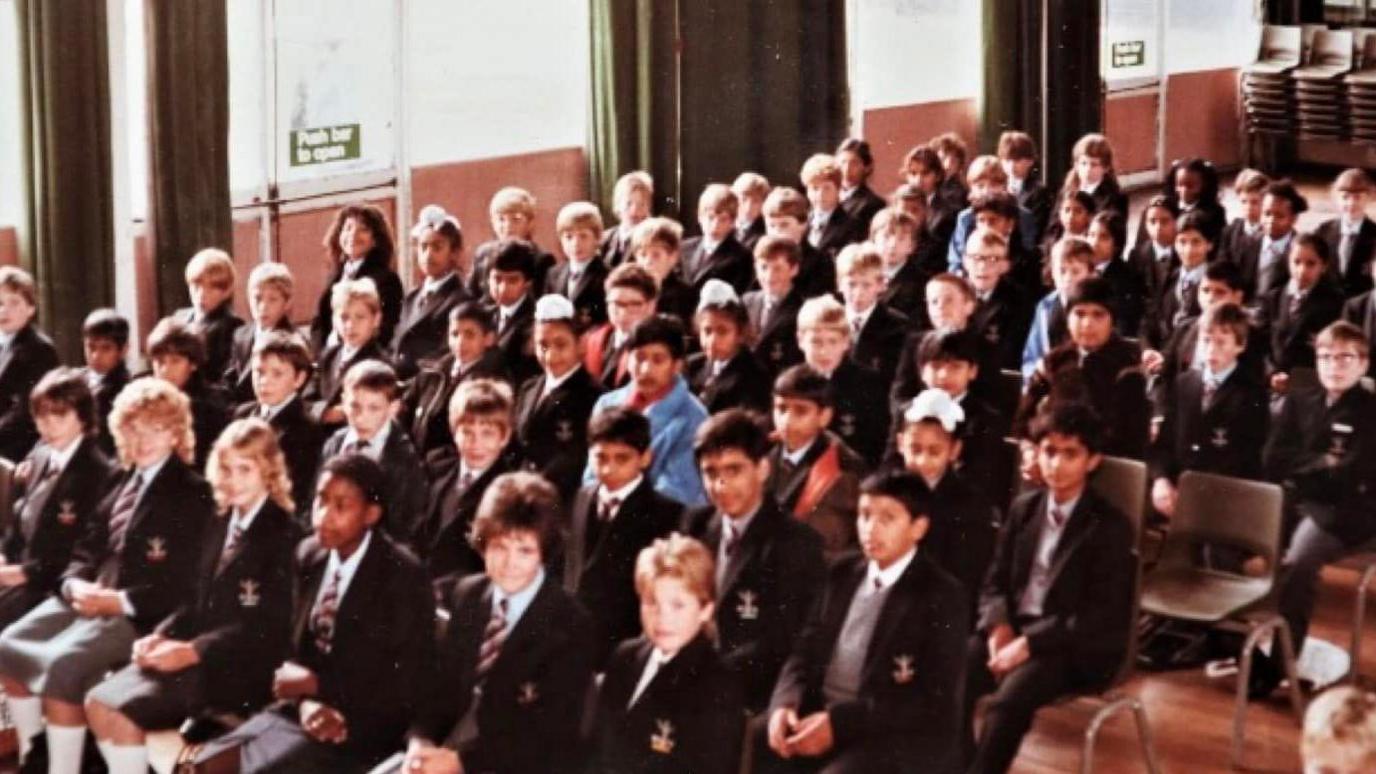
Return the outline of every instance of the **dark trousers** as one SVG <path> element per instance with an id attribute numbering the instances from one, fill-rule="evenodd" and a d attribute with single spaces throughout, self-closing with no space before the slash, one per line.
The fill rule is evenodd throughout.
<path id="1" fill-rule="evenodd" d="M 1034 656 L 998 681 L 987 668 L 988 654 L 987 638 L 978 634 L 970 639 L 967 654 L 966 688 L 964 714 L 965 729 L 962 738 L 966 748 L 967 771 L 971 774 L 990 772 L 1002 773 L 1008 770 L 1039 708 L 1074 690 L 1086 681 L 1079 680 L 1067 657 L 1055 655 Z M 992 696 L 986 704 L 981 731 L 977 740 L 973 732 L 975 708 L 978 701 L 986 695 Z"/>

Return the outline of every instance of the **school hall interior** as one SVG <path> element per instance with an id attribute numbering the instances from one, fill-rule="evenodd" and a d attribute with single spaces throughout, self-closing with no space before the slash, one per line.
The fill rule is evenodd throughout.
<path id="1" fill-rule="evenodd" d="M 1047 489 L 1039 447 L 1061 394 L 1048 365 L 1062 349 L 1090 358 L 1068 318 L 1084 305 L 1136 310 L 1131 326 L 1111 321 L 1141 383 L 1141 443 L 1114 447 L 1127 420 L 1101 412 L 1110 462 L 1087 485 L 1133 524 L 1132 628 L 1111 681 L 1040 705 L 1008 772 L 1347 772 L 1304 761 L 1304 709 L 1326 689 L 1352 685 L 1371 719 L 1350 738 L 1355 772 L 1376 761 L 1376 627 L 1365 601 L 1376 580 L 1376 511 L 1376 434 L 1375 366 L 1346 387 L 1374 406 L 1337 417 L 1324 359 L 1376 334 L 1376 223 L 1348 226 L 1376 209 L 1376 174 L 1376 0 L 213 0 L 0 0 L 0 269 L 19 268 L 30 284 L 0 287 L 27 303 L 59 363 L 91 372 L 91 313 L 106 308 L 122 321 L 123 363 L 131 375 L 162 375 L 151 342 L 170 347 L 166 319 L 184 314 L 202 365 L 215 346 L 203 329 L 188 264 L 206 248 L 222 249 L 235 280 L 225 312 L 254 327 L 259 267 L 285 267 L 289 302 L 280 326 L 305 344 L 305 380 L 287 400 L 319 400 L 308 471 L 288 470 L 300 536 L 307 537 L 323 464 L 368 445 L 340 397 L 351 390 L 340 290 L 355 281 L 339 234 L 363 206 L 386 230 L 403 331 L 447 275 L 430 269 L 421 242 L 451 225 L 460 292 L 422 351 L 405 351 L 384 287 L 369 285 L 387 377 L 387 427 L 416 447 L 405 472 L 415 526 L 397 540 L 436 581 L 428 550 L 470 484 L 453 397 L 467 378 L 497 382 L 511 421 L 500 463 L 553 481 L 566 521 L 608 499 L 591 457 L 593 401 L 650 415 L 656 445 L 660 428 L 623 348 L 639 346 L 612 314 L 612 279 L 587 320 L 566 234 L 595 220 L 599 278 L 640 262 L 682 341 L 675 378 L 703 408 L 703 426 L 747 400 L 716 395 L 703 311 L 729 305 L 745 357 L 759 361 L 756 412 L 776 461 L 797 465 L 779 422 L 780 381 L 800 366 L 831 380 L 802 339 L 834 306 L 853 330 L 844 357 L 875 377 L 847 399 L 833 381 L 820 433 L 855 459 L 789 488 L 772 472 L 763 496 L 831 540 L 806 509 L 845 496 L 842 548 L 869 557 L 853 523 L 875 477 L 924 474 L 904 446 L 907 428 L 944 423 L 925 362 L 947 331 L 933 304 L 937 285 L 958 283 L 977 311 L 991 294 L 973 281 L 979 245 L 1000 251 L 1020 283 L 1018 341 L 999 345 L 999 329 L 968 327 L 969 391 L 994 409 L 988 444 L 976 444 L 962 411 L 947 471 L 964 474 L 995 510 L 978 573 L 1018 542 L 1007 520 L 1018 498 Z M 1238 264 L 1225 278 L 1254 340 L 1259 402 L 1270 432 L 1258 436 L 1253 474 L 1223 474 L 1199 447 L 1228 445 L 1218 429 L 1183 442 L 1174 380 L 1197 370 L 1209 390 L 1251 363 L 1246 347 L 1216 384 L 1197 337 L 1220 316 L 1192 296 L 1213 276 L 1178 264 L 1177 231 L 1194 229 L 1213 264 Z M 66 518 L 69 501 L 34 504 L 50 440 L 29 395 L 48 368 L 20 377 L 0 303 L 0 431 L 0 505 L 0 575 L 38 550 L 31 519 Z M 924 262 L 911 315 L 892 295 L 896 267 L 884 262 L 879 305 L 900 310 L 901 329 L 862 356 L 851 276 L 889 259 L 880 234 L 908 222 L 912 264 Z M 200 475 L 225 428 L 270 412 L 252 373 L 262 337 L 223 344 L 231 369 L 194 375 L 219 393 L 215 420 L 189 402 Z M 174 723 L 148 727 L 136 759 L 112 757 L 89 708 L 91 735 L 74 771 L 220 771 L 188 762 L 213 745 Z M 555 430 L 526 427 L 560 380 L 545 366 L 538 332 L 549 319 L 564 320 L 597 391 Z M 1372 521 L 1318 562 L 1312 599 L 1294 590 L 1292 536 L 1315 523 L 1310 494 L 1329 518 Z M 776 217 L 796 220 L 787 341 L 761 345 L 775 297 L 766 277 Z M 509 309 L 489 275 L 514 234 L 533 254 L 520 301 L 534 310 L 523 340 L 504 344 Z M 769 691 L 738 741 L 741 774 L 824 770 L 771 752 Z M 828 249 L 813 190 L 835 177 L 839 204 L 863 188 L 877 203 Z M 1333 286 L 1332 313 L 1288 341 L 1311 287 L 1290 284 L 1312 233 L 1321 289 Z M 582 771 L 649 770 L 611 755 L 593 689 L 577 748 Z M 490 319 L 492 374 L 460 374 L 460 306 Z M 690 433 L 678 451 L 700 501 L 650 482 L 662 495 L 690 506 L 734 517 L 713 493 Z M 1097 262 L 1080 279 L 1057 276 L 1068 239 L 1142 276 L 1089 288 L 1106 270 Z M 1293 603 L 1308 611 L 1299 687 L 1286 677 L 1279 630 L 1293 622 Z M 742 278 L 722 284 L 690 250 L 740 240 Z M 1274 451 L 1277 427 L 1303 428 L 1320 473 Z M 439 649 L 453 641 L 455 573 L 436 588 Z M 0 597 L 0 687 L 31 700 L 7 666 L 5 628 L 16 622 Z M 823 305 L 801 293 L 811 253 L 824 261 Z M 130 464 L 123 441 L 101 428 L 114 482 Z M 0 718 L 0 771 L 41 771 L 6 754 L 11 704 Z M 1081 171 L 1090 156 L 1121 194 L 1111 205 Z M 541 578 L 583 601 L 560 556 Z M 718 525 L 697 536 L 721 565 L 732 556 Z M 309 639 L 320 619 L 319 595 L 293 607 Z M 719 238 L 704 231 L 727 196 L 733 230 Z M 121 509 L 118 484 L 90 506 L 95 520 Z M 940 771 L 971 771 L 972 749 L 953 750 Z M 641 253 L 662 242 L 674 256 L 665 273 Z M 1261 698 L 1240 670 L 1276 670 Z M 234 732 L 252 713 L 218 713 L 216 733 Z M 988 582 L 966 583 L 976 628 Z M 1272 236 L 1270 203 L 1284 200 L 1291 220 Z M 1266 514 L 1241 527 L 1230 498 Z M 626 595 L 644 594 L 632 560 L 623 574 Z M 394 772 L 416 763 L 399 732 Z M 1230 538 L 1247 546 L 1216 557 L 1205 544 Z M 645 213 L 626 215 L 630 190 L 644 191 Z M 54 576 L 52 593 L 30 600 L 68 600 L 70 589 Z M 445 744 L 471 751 L 461 722 Z M 927 157 L 940 162 L 935 189 L 925 187 Z M 484 493 L 477 490 L 461 509 L 471 523 Z M 1330 390 L 1306 412 L 1294 396 Z M 661 725 L 651 752 L 673 752 Z M 877 436 L 865 427 L 865 412 L 883 416 Z M 743 220 L 749 192 L 760 224 Z M 483 646 L 485 617 L 468 619 Z M 1005 233 L 980 218 L 1004 213 Z M 526 222 L 512 233 L 507 206 Z M 1056 549 L 1034 530 L 1031 547 Z M 827 563 L 849 555 L 826 544 Z M 648 215 L 660 230 L 633 230 Z"/>

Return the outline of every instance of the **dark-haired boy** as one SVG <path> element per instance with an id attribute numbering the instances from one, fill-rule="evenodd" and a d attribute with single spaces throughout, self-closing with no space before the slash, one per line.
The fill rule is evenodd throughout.
<path id="1" fill-rule="evenodd" d="M 958 331 L 933 331 L 924 336 L 916 350 L 916 362 L 924 387 L 943 390 L 959 405 L 964 413 L 961 436 L 962 453 L 957 465 L 964 478 L 974 486 L 989 492 L 1003 492 L 1012 478 L 1004 463 L 1008 456 L 1002 452 L 1003 441 L 1013 418 L 1003 415 L 976 391 L 980 372 L 978 340 L 970 333 Z M 897 429 L 901 427 L 908 400 L 890 407 L 893 413 L 892 426 Z"/>
<path id="2" fill-rule="evenodd" d="M 1373 288 L 1369 265 L 1376 254 L 1376 224 L 1366 214 L 1366 207 L 1371 197 L 1373 186 L 1370 177 L 1361 168 L 1348 168 L 1338 175 L 1331 187 L 1331 194 L 1340 216 L 1325 221 L 1313 232 L 1328 244 L 1330 257 L 1330 276 L 1337 281 L 1347 299 L 1357 296 Z"/>
<path id="3" fill-rule="evenodd" d="M 634 565 L 641 550 L 678 528 L 682 517 L 682 504 L 658 493 L 647 475 L 652 458 L 650 421 L 638 412 L 621 407 L 607 409 L 593 416 L 587 428 L 588 456 L 597 481 L 581 488 L 573 499 L 569 517 L 569 537 L 564 559 L 564 587 L 576 596 L 593 617 L 596 633 L 595 664 L 600 670 L 616 644 L 635 637 L 641 631 L 640 600 L 634 584 Z"/>
<path id="4" fill-rule="evenodd" d="M 97 415 L 95 430 L 102 449 L 108 454 L 114 454 L 115 448 L 108 422 L 114 399 L 131 378 L 125 362 L 130 332 L 129 321 L 113 309 L 103 308 L 92 311 L 85 319 L 82 328 L 83 350 L 85 366 L 81 370 L 94 397 Z"/>
<path id="5" fill-rule="evenodd" d="M 543 373 L 523 384 L 516 401 L 516 432 L 529 465 L 557 487 L 564 502 L 569 502 L 579 485 L 587 454 L 586 432 L 593 405 L 604 390 L 582 366 L 575 305 L 562 295 L 551 294 L 540 298 L 535 308 L 534 351 Z"/>
<path id="6" fill-rule="evenodd" d="M 396 771 L 577 772 L 579 724 L 594 666 L 595 633 L 588 614 L 545 569 L 556 550 L 562 510 L 557 492 L 545 481 L 530 472 L 509 473 L 493 481 L 473 524 L 475 549 L 484 557 L 484 573 L 463 580 L 456 586 L 450 606 L 454 615 L 439 646 L 439 669 L 436 679 L 427 681 L 404 761 Z M 491 642 L 500 642 L 489 657 Z"/>
<path id="7" fill-rule="evenodd" d="M 389 344 L 399 378 L 406 382 L 414 377 L 424 363 L 441 356 L 447 351 L 446 342 L 450 312 L 470 297 L 457 270 L 463 245 L 461 233 L 456 230 L 457 242 L 443 232 L 433 229 L 427 224 L 420 224 L 412 232 L 416 241 L 419 267 L 425 273 L 422 282 L 410 290 L 402 300 L 400 315 Z M 434 243 L 442 243 L 447 247 L 437 249 Z"/>
<path id="8" fill-rule="evenodd" d="M 835 556 L 855 545 L 854 518 L 859 481 L 868 468 L 863 459 L 827 428 L 832 420 L 835 398 L 830 380 L 810 366 L 800 363 L 784 371 L 774 382 L 772 416 L 777 440 L 769 451 L 770 474 L 767 489 L 783 511 L 809 524 L 822 536 L 825 550 L 829 556 Z"/>
<path id="9" fill-rule="evenodd" d="M 836 291 L 835 273 L 832 259 L 809 241 L 810 206 L 807 198 L 794 188 L 781 186 L 770 191 L 763 206 L 767 235 L 792 241 L 797 247 L 797 270 L 791 285 L 799 294 L 800 300 Z M 756 273 L 758 284 L 763 288 L 765 282 L 758 276 L 762 241 L 755 246 Z"/>
<path id="10" fill-rule="evenodd" d="M 861 484 L 857 524 L 865 554 L 840 560 L 832 568 L 771 693 L 763 766 L 765 772 L 956 771 L 964 636 L 968 630 L 968 593 L 919 549 L 933 515 L 926 485 L 916 476 L 900 473 L 874 475 Z"/>
<path id="11" fill-rule="evenodd" d="M 820 296 L 807 301 L 798 313 L 798 342 L 806 363 L 824 375 L 831 383 L 835 400 L 834 418 L 829 428 L 865 459 L 870 468 L 879 466 L 887 440 L 889 417 L 883 409 L 885 398 L 884 384 L 878 372 L 861 365 L 848 357 L 851 331 L 843 306 L 830 296 Z"/>
<path id="12" fill-rule="evenodd" d="M 802 304 L 802 296 L 794 285 L 801 265 L 799 243 L 785 237 L 766 235 L 757 244 L 755 250 L 755 273 L 760 289 L 747 293 L 742 299 L 753 335 L 753 351 L 772 379 L 789 366 L 802 361 L 802 355 L 797 344 L 796 315 Z"/>
<path id="13" fill-rule="evenodd" d="M 534 357 L 531 337 L 534 321 L 534 301 L 532 293 L 537 284 L 540 253 L 532 243 L 522 240 L 504 240 L 498 243 L 486 266 L 486 283 L 491 302 L 489 309 L 496 322 L 496 347 L 501 352 L 504 365 L 517 385 L 540 372 L 539 366 Z"/>
<path id="14" fill-rule="evenodd" d="M 693 439 L 698 428 L 707 417 L 707 411 L 690 391 L 681 373 L 685 346 L 684 328 L 678 320 L 664 315 L 657 315 L 637 324 L 626 343 L 628 370 L 633 380 L 625 386 L 602 395 L 594 406 L 593 415 L 607 408 L 622 406 L 641 412 L 650 420 L 652 431 L 650 477 L 657 491 L 688 506 L 701 506 L 706 500 L 693 456 Z M 590 462 L 583 475 L 584 486 L 595 482 L 595 472 Z"/>
<path id="15" fill-rule="evenodd" d="M 60 363 L 53 342 L 33 324 L 36 308 L 37 289 L 33 277 L 21 268 L 0 266 L 0 457 L 16 463 L 24 458 L 32 447 L 38 435 L 28 408 L 29 393 L 44 374 Z"/>
<path id="16" fill-rule="evenodd" d="M 802 626 L 824 571 L 821 539 L 815 530 L 781 511 L 767 490 L 769 439 L 761 419 L 736 408 L 712 416 L 698 431 L 693 451 L 712 504 L 689 512 L 684 521 L 685 532 L 702 541 L 716 558 L 718 646 L 725 662 L 742 676 L 747 708 L 756 712 L 767 706 L 773 684 Z"/>
<path id="17" fill-rule="evenodd" d="M 658 295 L 658 285 L 651 274 L 632 260 L 611 271 L 605 282 L 605 292 L 608 320 L 606 324 L 586 332 L 583 339 L 583 360 L 585 369 L 608 391 L 625 385 L 630 379 L 626 366 L 629 352 L 625 344 L 636 325 L 655 314 Z"/>
<path id="18" fill-rule="evenodd" d="M 448 339 L 449 353 L 442 358 L 424 366 L 408 384 L 402 399 L 401 422 L 407 428 L 419 454 L 424 458 L 437 450 L 446 450 L 452 446 L 448 417 L 449 402 L 456 388 L 466 380 L 483 378 L 512 381 L 501 353 L 495 346 L 496 340 L 495 320 L 489 309 L 477 302 L 470 301 L 453 308 L 449 315 Z"/>
<path id="19" fill-rule="evenodd" d="M 396 373 L 390 365 L 377 361 L 364 361 L 351 368 L 344 378 L 341 405 L 346 418 L 346 425 L 334 432 L 322 447 L 321 458 L 327 460 L 341 454 L 359 453 L 378 463 L 387 473 L 384 502 L 387 515 L 382 526 L 399 543 L 411 545 L 421 529 L 428 489 L 428 483 L 421 459 L 400 425 L 393 420 L 399 389 Z"/>
<path id="20" fill-rule="evenodd" d="M 304 340 L 294 333 L 269 332 L 255 347 L 250 363 L 255 400 L 240 405 L 235 412 L 235 419 L 257 416 L 267 421 L 276 433 L 292 482 L 292 495 L 302 526 L 308 526 L 316 475 L 325 438 L 319 424 L 309 413 L 300 392 L 311 374 L 310 353 Z"/>
<path id="21" fill-rule="evenodd" d="M 963 719 L 970 748 L 969 773 L 1004 772 L 1009 768 L 1037 710 L 1067 692 L 1090 690 L 1106 685 L 1119 668 L 1132 631 L 1131 602 L 1136 574 L 1133 527 L 1125 516 L 1087 486 L 1088 477 L 1102 459 L 1102 425 L 1093 410 L 1081 403 L 1057 404 L 1037 418 L 1030 431 L 1045 487 L 1019 497 L 1010 508 L 981 594 L 976 632 L 968 644 Z M 978 739 L 972 734 L 976 702 L 990 693 Z"/>

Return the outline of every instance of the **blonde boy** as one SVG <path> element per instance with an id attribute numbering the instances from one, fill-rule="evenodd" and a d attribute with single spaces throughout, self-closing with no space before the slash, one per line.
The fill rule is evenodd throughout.
<path id="1" fill-rule="evenodd" d="M 620 176 L 613 190 L 613 210 L 619 222 L 616 227 L 606 229 L 602 236 L 600 255 L 608 269 L 614 268 L 632 257 L 630 242 L 634 228 L 650 216 L 654 192 L 653 178 L 647 171 L 636 170 Z"/>
<path id="2" fill-rule="evenodd" d="M 754 172 L 743 172 L 732 182 L 731 189 L 737 196 L 739 204 L 735 227 L 737 239 L 752 252 L 755 244 L 765 232 L 762 210 L 765 199 L 770 192 L 770 184 L 764 176 Z"/>
<path id="3" fill-rule="evenodd" d="M 849 245 L 842 249 L 837 259 L 838 281 L 852 335 L 852 358 L 879 373 L 885 385 L 892 381 L 899 355 L 911 325 L 909 318 L 880 300 L 885 285 L 884 262 L 878 247 L 869 241 Z"/>
<path id="4" fill-rule="evenodd" d="M 573 303 L 575 311 L 574 323 L 579 333 L 606 321 L 605 296 L 603 285 L 607 272 L 606 264 L 599 259 L 600 241 L 603 231 L 603 221 L 597 207 L 590 202 L 573 202 L 562 207 L 556 219 L 556 230 L 566 260 L 551 269 L 546 277 L 545 292 L 562 295 Z"/>
<path id="5" fill-rule="evenodd" d="M 314 380 L 303 395 L 312 416 L 329 429 L 337 428 L 345 422 L 345 415 L 340 406 L 344 376 L 354 364 L 370 359 L 389 362 L 377 338 L 382 318 L 381 302 L 375 285 L 370 278 L 342 281 L 334 285 L 331 302 L 338 343 L 330 345 L 320 356 Z"/>
<path id="6" fill-rule="evenodd" d="M 736 226 L 741 206 L 739 196 L 729 187 L 721 182 L 707 185 L 698 200 L 698 221 L 702 235 L 683 241 L 682 252 L 683 276 L 696 297 L 709 279 L 719 279 L 730 285 L 739 294 L 746 292 L 753 278 L 753 257 L 750 251 L 738 238 Z"/>
<path id="7" fill-rule="evenodd" d="M 887 438 L 888 412 L 875 409 L 886 405 L 886 384 L 878 372 L 848 357 L 852 344 L 852 329 L 845 307 L 831 296 L 818 296 L 805 302 L 797 314 L 798 345 L 807 364 L 829 379 L 836 399 L 832 422 L 829 427 L 873 467 L 878 467 Z"/>
<path id="8" fill-rule="evenodd" d="M 223 250 L 216 248 L 206 248 L 197 252 L 187 264 L 184 275 L 192 305 L 178 311 L 175 316 L 204 337 L 206 348 L 205 373 L 212 379 L 218 379 L 225 371 L 230 362 L 235 331 L 245 323 L 231 311 L 237 274 L 232 258 Z"/>
<path id="9" fill-rule="evenodd" d="M 815 154 L 806 160 L 800 172 L 800 177 L 805 187 L 811 210 L 808 222 L 807 241 L 814 248 L 833 258 L 843 246 L 864 237 L 856 232 L 856 225 L 840 206 L 840 194 L 843 178 L 841 169 L 834 156 L 827 154 Z"/>

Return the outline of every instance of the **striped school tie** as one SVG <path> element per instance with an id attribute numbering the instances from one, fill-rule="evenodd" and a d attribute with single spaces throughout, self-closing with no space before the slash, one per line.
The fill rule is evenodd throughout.
<path id="1" fill-rule="evenodd" d="M 316 605 L 311 618 L 311 627 L 317 649 L 322 653 L 328 655 L 332 648 L 332 643 L 339 603 L 339 590 L 342 579 L 342 571 L 338 569 L 334 573 Z"/>
<path id="2" fill-rule="evenodd" d="M 121 553 L 124 547 L 126 534 L 135 512 L 138 500 L 142 487 L 142 474 L 136 472 L 129 480 L 121 490 L 114 504 L 108 524 L 108 543 L 115 554 Z"/>
<path id="3" fill-rule="evenodd" d="M 223 548 L 217 564 L 216 575 L 222 573 L 230 562 L 243 539 L 244 529 L 235 517 L 230 517 L 233 519 L 228 538 Z"/>
<path id="4" fill-rule="evenodd" d="M 480 647 L 478 660 L 474 675 L 478 681 L 482 681 L 487 675 L 498 658 L 507 633 L 507 623 L 506 618 L 508 607 L 508 600 L 504 598 L 499 600 L 484 630 L 483 640 Z"/>

